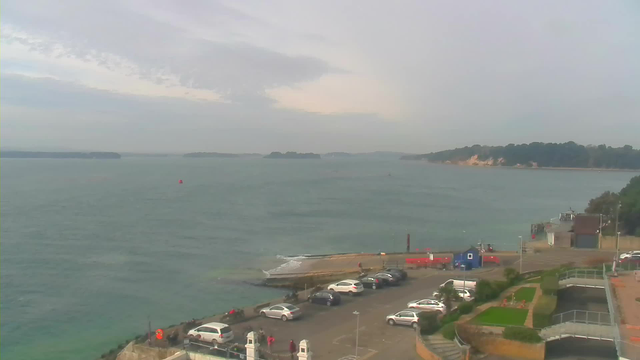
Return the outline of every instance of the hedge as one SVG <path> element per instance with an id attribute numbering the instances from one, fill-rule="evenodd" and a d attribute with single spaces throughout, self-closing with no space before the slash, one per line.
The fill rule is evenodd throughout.
<path id="1" fill-rule="evenodd" d="M 471 313 L 473 310 L 474 306 L 473 302 L 462 302 L 457 308 L 458 312 L 463 315 Z"/>
<path id="2" fill-rule="evenodd" d="M 419 318 L 419 322 L 420 330 L 421 334 L 426 335 L 430 335 L 436 332 L 440 328 L 440 324 L 439 324 L 437 319 L 438 315 L 436 312 L 422 312 L 418 314 Z"/>
<path id="3" fill-rule="evenodd" d="M 536 330 L 530 328 L 522 327 L 508 327 L 503 330 L 503 337 L 506 339 L 518 341 L 528 343 L 539 343 L 543 341 Z"/>
<path id="4" fill-rule="evenodd" d="M 441 328 L 441 333 L 443 337 L 449 340 L 454 340 L 456 334 L 455 325 L 454 323 L 451 323 L 447 324 Z"/>
<path id="5" fill-rule="evenodd" d="M 556 294 L 559 287 L 559 283 L 558 278 L 556 275 L 548 275 L 543 277 L 541 282 L 540 287 L 544 295 L 554 295 Z"/>
<path id="6" fill-rule="evenodd" d="M 555 311 L 557 303 L 557 297 L 552 295 L 542 295 L 538 300 L 536 304 L 533 309 L 533 328 L 543 328 L 551 325 L 551 314 Z"/>

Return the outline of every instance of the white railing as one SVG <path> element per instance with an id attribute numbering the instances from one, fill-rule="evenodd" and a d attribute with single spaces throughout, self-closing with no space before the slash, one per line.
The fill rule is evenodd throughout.
<path id="1" fill-rule="evenodd" d="M 603 270 L 595 269 L 572 269 L 558 275 L 559 281 L 572 278 L 585 279 L 603 279 Z"/>
<path id="2" fill-rule="evenodd" d="M 576 323 L 580 323 L 590 325 L 611 325 L 611 318 L 610 313 L 590 311 L 576 310 L 572 310 L 559 314 L 553 315 L 552 320 L 552 324 L 559 324 L 569 322 Z"/>

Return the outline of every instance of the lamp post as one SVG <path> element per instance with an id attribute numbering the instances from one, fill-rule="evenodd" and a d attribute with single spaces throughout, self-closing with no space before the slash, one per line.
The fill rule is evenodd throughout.
<path id="1" fill-rule="evenodd" d="M 359 331 L 359 317 L 360 313 L 358 311 L 354 311 L 353 314 L 356 315 L 357 320 L 356 333 L 356 341 L 355 356 L 356 360 L 358 357 L 358 349 Z"/>
<path id="2" fill-rule="evenodd" d="M 461 264 L 460 266 L 463 272 L 463 291 L 466 290 L 466 266 L 465 264 Z M 464 292 L 463 293 L 464 295 Z"/>
<path id="3" fill-rule="evenodd" d="M 521 236 L 519 236 L 520 242 L 520 272 L 522 275 L 522 271 L 523 253 L 523 237 Z"/>
<path id="4" fill-rule="evenodd" d="M 616 221 L 615 225 L 616 239 L 616 256 L 615 261 L 618 261 L 619 259 L 619 238 L 620 232 L 618 231 L 619 215 L 619 211 L 621 206 L 621 202 L 619 202 L 616 207 Z"/>

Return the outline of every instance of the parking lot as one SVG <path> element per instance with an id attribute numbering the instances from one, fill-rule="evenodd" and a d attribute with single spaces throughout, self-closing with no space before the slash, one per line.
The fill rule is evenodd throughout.
<path id="1" fill-rule="evenodd" d="M 386 316 L 406 308 L 407 301 L 430 298 L 440 284 L 453 277 L 461 277 L 461 272 L 426 270 L 410 270 L 408 279 L 399 286 L 392 286 L 377 290 L 367 289 L 360 295 L 353 296 L 343 295 L 341 305 L 331 307 L 303 302 L 298 305 L 304 314 L 300 319 L 285 322 L 279 319 L 265 318 L 255 318 L 231 326 L 236 336 L 236 342 L 243 342 L 242 335 L 251 327 L 255 332 L 262 328 L 267 336 L 272 335 L 276 339 L 271 351 L 278 358 L 289 358 L 288 346 L 291 339 L 297 344 L 303 339 L 308 339 L 315 359 L 354 359 L 356 354 L 356 335 L 358 339 L 358 359 L 413 360 L 418 359 L 415 350 L 415 334 L 412 328 L 407 326 L 390 326 L 385 321 Z M 548 268 L 570 261 L 580 263 L 590 257 L 594 256 L 594 252 L 565 251 L 526 255 L 523 265 L 524 271 Z M 504 266 L 466 273 L 468 278 L 501 278 Z M 511 257 L 508 262 L 517 269 L 519 265 L 516 257 Z M 360 315 L 355 315 L 356 310 Z"/>
<path id="2" fill-rule="evenodd" d="M 241 335 L 248 325 L 257 331 L 261 326 L 267 336 L 272 335 L 276 338 L 272 351 L 277 354 L 288 354 L 288 342 L 292 339 L 297 343 L 303 339 L 310 340 L 311 348 L 315 359 L 338 359 L 355 354 L 356 330 L 358 323 L 358 359 L 368 358 L 393 359 L 415 359 L 413 328 L 398 326 L 393 327 L 386 324 L 385 317 L 390 314 L 406 308 L 406 303 L 412 300 L 430 297 L 437 286 L 449 278 L 450 274 L 436 274 L 423 278 L 409 278 L 399 286 L 385 288 L 377 290 L 366 289 L 362 294 L 353 296 L 343 295 L 341 305 L 334 306 L 304 303 L 297 305 L 303 310 L 303 317 L 297 320 L 284 322 L 277 319 L 259 318 L 232 326 L 234 333 Z M 353 315 L 353 311 L 358 311 L 360 316 Z"/>

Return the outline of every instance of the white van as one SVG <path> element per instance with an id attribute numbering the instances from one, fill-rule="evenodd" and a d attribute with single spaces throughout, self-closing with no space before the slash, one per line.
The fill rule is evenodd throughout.
<path id="1" fill-rule="evenodd" d="M 464 289 L 462 288 L 468 289 L 475 290 L 476 286 L 477 279 L 476 279 L 475 279 L 453 278 L 455 279 L 450 279 L 445 282 L 438 287 L 441 287 L 448 286 L 451 284 L 453 288 L 460 289 Z"/>

